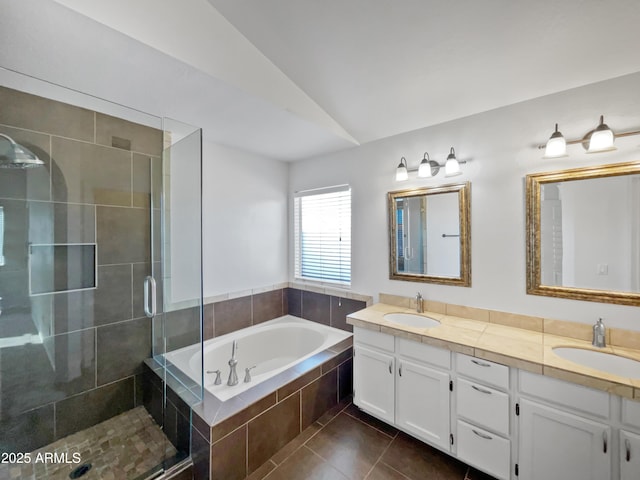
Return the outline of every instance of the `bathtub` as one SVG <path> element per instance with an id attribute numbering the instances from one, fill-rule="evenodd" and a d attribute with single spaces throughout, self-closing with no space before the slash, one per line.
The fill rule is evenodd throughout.
<path id="1" fill-rule="evenodd" d="M 350 337 L 351 333 L 290 315 L 286 315 L 251 327 L 205 341 L 203 346 L 204 358 L 204 387 L 221 401 L 225 401 L 266 380 L 318 353 Z M 201 378 L 201 364 L 200 345 L 192 345 L 166 354 L 165 359 L 198 384 Z M 235 339 L 237 343 L 236 353 L 238 384 L 234 386 L 227 385 L 230 368 L 228 364 L 232 351 L 232 344 Z M 214 386 L 215 374 L 209 372 L 221 370 L 222 383 Z M 251 382 L 245 383 L 245 368 L 251 368 Z"/>

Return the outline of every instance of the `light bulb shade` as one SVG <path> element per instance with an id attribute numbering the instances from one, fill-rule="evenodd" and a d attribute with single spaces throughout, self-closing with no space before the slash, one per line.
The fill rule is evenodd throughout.
<path id="1" fill-rule="evenodd" d="M 418 176 L 421 177 L 426 178 L 431 177 L 433 176 L 432 171 L 431 162 L 429 158 L 428 153 L 425 153 L 424 157 L 419 166 L 418 171 Z"/>
<path id="2" fill-rule="evenodd" d="M 603 122 L 603 116 L 601 116 L 599 125 L 593 132 L 590 137 L 587 153 L 610 151 L 615 149 L 614 145 L 614 135 L 611 129 Z"/>
<path id="3" fill-rule="evenodd" d="M 404 157 L 402 157 L 400 163 L 397 168 L 396 171 L 395 181 L 406 181 L 408 178 L 408 171 L 406 165 L 406 161 Z"/>
<path id="4" fill-rule="evenodd" d="M 566 150 L 566 142 L 562 134 L 558 130 L 558 124 L 556 124 L 554 133 L 551 136 L 546 145 L 545 151 L 544 158 L 553 158 L 562 157 L 567 155 Z"/>
<path id="5" fill-rule="evenodd" d="M 454 149 L 452 147 L 446 161 L 445 166 L 445 177 L 449 177 L 456 176 L 461 174 L 460 164 L 456 158 Z"/>

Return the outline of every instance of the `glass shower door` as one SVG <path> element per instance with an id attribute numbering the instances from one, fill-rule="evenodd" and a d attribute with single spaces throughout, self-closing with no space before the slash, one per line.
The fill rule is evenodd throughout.
<path id="1" fill-rule="evenodd" d="M 173 253 L 163 238 L 163 200 L 174 196 L 169 179 L 173 170 L 163 171 L 163 119 L 0 68 L 0 163 L 9 162 L 0 169 L 0 451 L 11 463 L 0 464 L 0 478 L 42 478 L 146 478 L 161 472 L 189 452 L 190 419 L 175 410 L 178 398 L 167 399 L 166 372 L 162 367 L 156 375 L 154 356 L 187 341 L 199 342 L 201 290 L 189 284 L 193 328 L 185 330 L 183 322 L 169 322 L 187 306 L 185 292 L 179 289 L 165 295 L 162 285 L 165 276 L 163 250 Z M 144 315 L 151 301 L 144 303 L 143 279 L 152 275 L 160 284 L 157 289 L 160 324 Z M 23 168 L 11 155 L 16 152 L 13 142 L 42 161 L 30 168 Z M 175 151 L 176 180 L 182 173 L 178 167 L 183 157 Z M 202 268 L 198 258 L 183 259 L 178 252 L 176 261 L 199 261 L 194 270 Z M 198 203 L 196 225 L 200 228 L 200 207 Z M 182 204 L 172 206 L 181 212 Z M 186 231 L 179 223 L 175 229 Z"/>
<path id="2" fill-rule="evenodd" d="M 169 439 L 176 448 L 175 457 L 167 459 L 166 468 L 190 453 L 190 418 L 184 415 L 188 408 L 202 399 L 202 318 L 203 312 L 202 287 L 201 196 L 202 133 L 200 129 L 166 118 L 163 120 L 164 136 L 163 158 L 151 164 L 151 220 L 152 272 L 144 281 L 144 298 L 145 312 L 152 322 L 153 353 L 150 365 L 162 382 L 163 393 L 162 423 Z M 194 370 L 188 373 L 177 369 L 168 358 L 167 354 L 181 349 L 190 351 L 196 360 Z"/>

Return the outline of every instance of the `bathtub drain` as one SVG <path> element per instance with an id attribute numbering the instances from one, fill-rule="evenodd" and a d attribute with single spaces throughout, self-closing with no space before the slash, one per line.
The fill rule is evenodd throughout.
<path id="1" fill-rule="evenodd" d="M 72 479 L 76 479 L 80 478 L 86 474 L 92 468 L 92 464 L 90 463 L 86 463 L 81 465 L 76 468 L 69 474 L 69 478 Z"/>

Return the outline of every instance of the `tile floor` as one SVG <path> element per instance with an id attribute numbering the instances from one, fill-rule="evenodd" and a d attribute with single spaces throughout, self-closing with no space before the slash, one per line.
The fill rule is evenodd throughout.
<path id="1" fill-rule="evenodd" d="M 326 414 L 281 450 L 251 475 L 248 480 L 342 480 L 347 479 L 370 480 L 494 480 L 489 476 L 484 474 L 366 414 L 349 402 L 346 402 Z"/>
<path id="2" fill-rule="evenodd" d="M 57 480 L 69 479 L 69 474 L 80 465 L 91 462 L 92 468 L 83 476 L 81 480 L 113 480 L 136 479 L 161 463 L 163 459 L 169 458 L 176 454 L 176 450 L 142 405 L 85 430 L 68 436 L 37 450 L 31 453 L 31 463 L 20 465 L 0 464 L 0 480 L 34 480 L 38 479 Z M 47 453 L 68 454 L 69 463 L 37 461 L 39 453 Z M 80 453 L 81 462 L 77 465 L 71 462 L 74 453 Z"/>

